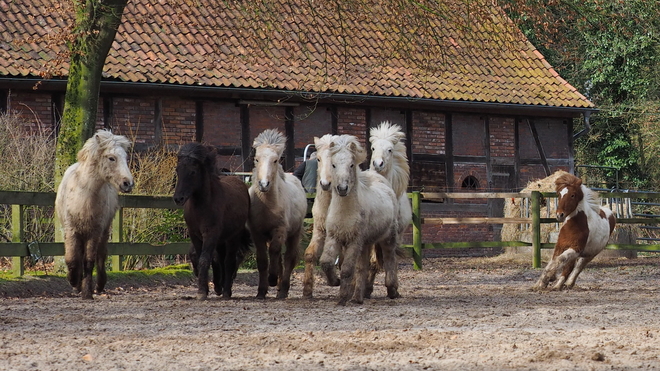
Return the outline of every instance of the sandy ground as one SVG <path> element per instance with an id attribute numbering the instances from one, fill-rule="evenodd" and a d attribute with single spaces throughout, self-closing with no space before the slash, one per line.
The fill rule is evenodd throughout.
<path id="1" fill-rule="evenodd" d="M 410 263 L 400 264 L 401 300 L 386 299 L 381 275 L 373 298 L 360 305 L 336 306 L 337 287 L 324 287 L 319 275 L 313 301 L 302 299 L 302 271 L 297 271 L 289 300 L 275 300 L 271 291 L 266 301 L 256 299 L 256 273 L 239 273 L 232 300 L 222 300 L 214 296 L 205 302 L 194 301 L 195 287 L 191 282 L 166 282 L 145 287 L 121 287 L 110 281 L 108 292 L 89 303 L 72 296 L 62 278 L 46 283 L 0 286 L 0 332 L 0 369 L 9 370 L 296 370 L 597 370 L 660 369 L 660 259 L 648 258 L 610 260 L 589 266 L 572 291 L 539 293 L 529 290 L 541 271 L 529 268 L 529 263 L 496 258 L 425 258 L 423 271 L 413 271 Z"/>

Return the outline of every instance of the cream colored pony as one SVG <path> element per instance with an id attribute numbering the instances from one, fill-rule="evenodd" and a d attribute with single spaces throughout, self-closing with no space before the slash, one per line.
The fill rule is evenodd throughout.
<path id="1" fill-rule="evenodd" d="M 406 193 L 410 176 L 410 170 L 406 153 L 405 136 L 400 126 L 386 121 L 377 126 L 370 129 L 370 140 L 372 153 L 370 169 L 377 172 L 386 178 L 390 182 L 399 202 L 399 212 L 398 216 L 399 230 L 399 235 L 401 237 L 412 221 L 412 211 L 411 204 Z M 375 277 L 382 264 L 379 249 L 376 249 L 376 256 L 372 258 L 372 263 L 367 288 L 366 296 L 369 297 L 372 290 Z"/>
<path id="2" fill-rule="evenodd" d="M 299 180 L 290 173 L 285 173 L 279 161 L 285 149 L 286 137 L 275 129 L 267 129 L 254 139 L 253 146 L 255 150 L 255 165 L 252 178 L 252 184 L 249 190 L 251 205 L 250 215 L 248 223 L 256 249 L 259 274 L 258 298 L 265 298 L 269 285 L 278 287 L 277 298 L 286 298 L 289 292 L 291 272 L 299 262 L 299 244 L 303 229 L 303 223 L 307 210 L 306 194 Z M 282 248 L 286 244 L 286 251 L 282 263 Z"/>
<path id="3" fill-rule="evenodd" d="M 304 253 L 305 269 L 303 284 L 303 297 L 310 298 L 312 297 L 314 282 L 314 267 L 324 249 L 326 234 L 325 224 L 327 211 L 332 197 L 332 192 L 329 187 L 330 183 L 329 178 L 329 160 L 327 159 L 328 147 L 332 140 L 338 137 L 328 134 L 319 138 L 315 136 L 314 140 L 317 156 L 317 183 L 315 199 L 312 207 L 313 223 L 313 227 L 312 236 L 309 244 Z M 328 285 L 333 286 L 338 286 L 340 285 L 334 266 L 325 271 Z"/>
<path id="4" fill-rule="evenodd" d="M 112 220 L 119 207 L 118 192 L 130 192 L 134 184 L 133 178 L 127 164 L 127 151 L 130 145 L 129 140 L 122 136 L 114 135 L 109 131 L 99 130 L 92 138 L 88 139 L 77 155 L 77 162 L 67 169 L 58 188 L 55 204 L 56 212 L 64 231 L 65 261 L 68 269 L 67 278 L 72 287 L 82 294 L 82 299 L 93 299 L 93 281 L 92 274 L 95 264 L 97 271 L 96 293 L 103 292 L 107 279 L 105 269 L 105 262 L 107 255 L 107 246 Z"/>
<path id="5" fill-rule="evenodd" d="M 326 218 L 326 240 L 320 263 L 324 271 L 334 266 L 336 258 L 340 253 L 343 257 L 340 273 L 339 305 L 345 305 L 350 298 L 357 303 L 362 303 L 364 298 L 371 248 L 375 244 L 381 245 L 386 276 L 385 280 L 388 296 L 393 299 L 399 297 L 398 289 L 397 264 L 395 253 L 398 239 L 398 203 L 393 190 L 383 177 L 370 171 L 364 172 L 360 171 L 359 166 L 366 158 L 365 151 L 355 136 L 343 135 L 332 140 L 328 147 L 328 157 L 331 162 L 332 196 Z"/>

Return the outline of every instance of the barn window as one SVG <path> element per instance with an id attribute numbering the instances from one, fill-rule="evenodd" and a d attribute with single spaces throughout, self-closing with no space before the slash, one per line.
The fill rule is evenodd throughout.
<path id="1" fill-rule="evenodd" d="M 472 176 L 468 176 L 462 181 L 461 188 L 464 190 L 477 190 L 479 187 L 479 183 L 476 177 Z"/>

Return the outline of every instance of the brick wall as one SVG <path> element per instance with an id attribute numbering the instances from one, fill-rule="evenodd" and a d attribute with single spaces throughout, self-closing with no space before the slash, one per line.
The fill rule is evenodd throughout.
<path id="1" fill-rule="evenodd" d="M 108 125 L 115 135 L 124 135 L 136 144 L 140 144 L 153 145 L 155 140 L 155 127 L 154 123 L 155 113 L 155 99 L 150 97 L 142 97 L 138 98 L 130 97 L 112 98 L 112 111 Z M 103 105 L 100 103 L 97 118 L 97 127 L 103 127 Z"/>
<path id="2" fill-rule="evenodd" d="M 8 98 L 9 103 L 7 109 L 13 115 L 17 115 L 21 120 L 26 122 L 25 130 L 29 133 L 43 133 L 47 135 L 53 132 L 55 126 L 53 122 L 51 93 L 36 93 L 29 91 L 12 90 Z"/>
<path id="3" fill-rule="evenodd" d="M 485 134 L 485 123 L 484 118 L 477 115 L 464 115 L 458 114 L 453 116 L 452 120 L 453 136 L 453 146 L 454 154 L 458 156 L 486 156 L 486 147 L 484 142 Z"/>
<path id="4" fill-rule="evenodd" d="M 203 142 L 212 145 L 224 147 L 235 147 L 240 148 L 242 144 L 241 138 L 242 132 L 240 117 L 241 108 L 230 102 L 204 102 L 203 107 L 204 119 Z"/>
<path id="5" fill-rule="evenodd" d="M 411 140 L 412 152 L 416 154 L 423 154 L 436 155 L 445 154 L 445 116 L 443 113 L 423 111 L 415 111 L 412 116 L 413 122 L 413 131 Z"/>
<path id="6" fill-rule="evenodd" d="M 187 100 L 172 98 L 162 99 L 162 142 L 167 146 L 176 146 L 184 143 L 191 142 L 196 140 L 196 103 L 191 100 Z"/>
<path id="7" fill-rule="evenodd" d="M 297 150 L 303 151 L 306 145 L 314 143 L 314 137 L 320 137 L 326 134 L 332 134 L 332 113 L 327 107 L 319 106 L 300 106 L 294 108 L 294 142 Z"/>
<path id="8" fill-rule="evenodd" d="M 278 129 L 281 133 L 285 134 L 285 124 L 286 120 L 285 113 L 285 108 L 281 107 L 257 106 L 251 106 L 249 110 L 250 134 L 250 143 L 262 132 L 268 129 Z"/>
<path id="9" fill-rule="evenodd" d="M 490 145 L 490 152 L 491 158 L 496 157 L 515 157 L 515 120 L 512 118 L 496 117 L 492 117 L 489 121 Z"/>
<path id="10" fill-rule="evenodd" d="M 362 108 L 344 107 L 340 107 L 337 112 L 337 130 L 339 135 L 347 134 L 356 136 L 364 146 L 368 142 L 367 137 L 367 132 L 366 111 Z"/>

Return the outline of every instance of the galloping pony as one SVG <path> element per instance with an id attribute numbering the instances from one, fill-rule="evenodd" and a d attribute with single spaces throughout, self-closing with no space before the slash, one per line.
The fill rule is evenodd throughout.
<path id="1" fill-rule="evenodd" d="M 320 263 L 324 271 L 334 267 L 336 256 L 343 255 L 343 261 L 340 271 L 340 291 L 338 304 L 345 305 L 350 298 L 357 303 L 362 303 L 364 298 L 371 250 L 374 244 L 380 245 L 382 250 L 385 274 L 385 281 L 388 297 L 393 299 L 399 297 L 398 286 L 396 251 L 398 240 L 398 204 L 396 196 L 386 179 L 371 171 L 362 172 L 358 167 L 366 158 L 366 153 L 355 136 L 343 135 L 332 140 L 328 147 L 332 181 L 332 198 L 326 215 L 326 240 Z"/>
<path id="2" fill-rule="evenodd" d="M 327 134 L 319 138 L 315 136 L 314 140 L 317 156 L 317 182 L 315 199 L 312 207 L 313 225 L 312 236 L 309 244 L 304 253 L 305 269 L 303 281 L 303 297 L 312 298 L 314 280 L 314 267 L 324 249 L 326 234 L 326 229 L 325 225 L 327 212 L 332 198 L 332 192 L 330 188 L 329 173 L 330 175 L 330 162 L 327 155 L 329 145 L 336 136 Z M 327 267 L 327 271 L 325 272 L 328 285 L 333 286 L 339 286 L 340 282 L 334 267 Z"/>
<path id="3" fill-rule="evenodd" d="M 265 298 L 269 285 L 278 287 L 277 298 L 283 299 L 288 296 L 291 274 L 299 260 L 299 245 L 303 230 L 303 223 L 307 210 L 306 194 L 299 180 L 293 175 L 284 171 L 279 161 L 285 149 L 286 137 L 275 129 L 268 129 L 257 136 L 252 144 L 255 149 L 255 166 L 253 171 L 252 182 L 249 192 L 251 203 L 251 211 L 249 219 L 249 226 L 256 249 L 259 275 L 259 284 L 257 298 Z M 286 249 L 282 262 L 282 250 L 285 245 Z"/>
<path id="4" fill-rule="evenodd" d="M 96 293 L 102 292 L 107 281 L 105 262 L 107 255 L 107 246 L 112 220 L 119 207 L 118 192 L 130 192 L 135 184 L 127 163 L 127 152 L 131 142 L 123 136 L 113 135 L 110 131 L 98 130 L 93 137 L 87 140 L 77 155 L 77 162 L 66 170 L 58 188 L 55 204 L 55 209 L 64 231 L 65 261 L 68 269 L 67 278 L 72 287 L 81 294 L 83 299 L 93 299 L 93 280 L 92 275 L 95 264 L 97 270 Z"/>
<path id="5" fill-rule="evenodd" d="M 176 204 L 183 205 L 184 216 L 192 244 L 190 256 L 198 282 L 197 300 L 206 300 L 209 290 L 208 268 L 213 267 L 214 292 L 224 298 L 230 298 L 232 294 L 232 285 L 239 266 L 251 245 L 250 233 L 247 228 L 247 224 L 250 208 L 248 189 L 244 182 L 236 176 L 220 176 L 216 166 L 217 151 L 214 147 L 195 143 L 189 143 L 180 148 L 176 170 L 177 182 L 173 198 Z"/>
<path id="6" fill-rule="evenodd" d="M 410 173 L 405 144 L 405 135 L 399 125 L 384 121 L 378 126 L 370 129 L 370 140 L 372 153 L 370 165 L 370 169 L 377 172 L 386 178 L 391 184 L 399 203 L 399 209 L 398 220 L 400 237 L 412 222 L 412 208 L 406 192 L 409 183 Z M 366 295 L 368 298 L 372 290 L 375 277 L 382 265 L 382 259 L 380 249 L 376 246 L 375 262 L 373 256 Z M 403 256 L 403 252 L 399 248 L 398 253 Z"/>
<path id="7" fill-rule="evenodd" d="M 560 197 L 557 209 L 557 220 L 564 223 L 560 230 L 552 258 L 534 287 L 536 289 L 545 289 L 551 281 L 556 280 L 551 289 L 560 290 L 565 286 L 569 288 L 573 287 L 578 276 L 587 264 L 605 248 L 616 223 L 615 217 L 610 209 L 601 206 L 597 193 L 583 185 L 581 179 L 569 174 L 564 174 L 555 181 L 556 191 Z M 561 272 L 557 278 L 557 272 Z"/>

